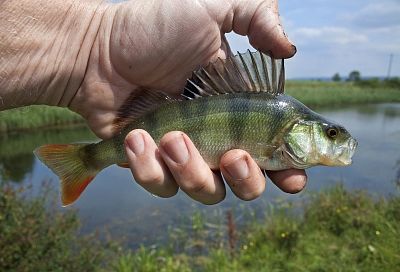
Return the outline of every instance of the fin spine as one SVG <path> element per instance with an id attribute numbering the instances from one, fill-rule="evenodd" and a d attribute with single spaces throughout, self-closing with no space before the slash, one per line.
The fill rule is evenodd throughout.
<path id="1" fill-rule="evenodd" d="M 277 84 L 278 85 L 276 81 L 277 77 L 276 64 L 274 59 L 271 59 L 272 78 L 272 87 L 273 85 L 272 89 L 271 89 L 274 94 L 278 92 L 277 91 L 275 88 L 277 88 Z"/>
<path id="2" fill-rule="evenodd" d="M 253 65 L 253 69 L 254 69 L 256 75 L 257 81 L 259 84 L 256 85 L 256 91 L 259 92 L 261 91 L 261 88 L 260 83 L 262 86 L 262 81 L 258 70 L 258 66 L 253 55 L 250 51 L 249 49 L 248 52 L 250 55 L 251 60 Z"/>
<path id="3" fill-rule="evenodd" d="M 218 84 L 216 84 L 214 79 L 209 73 L 206 69 L 202 69 L 202 71 L 205 75 L 210 81 L 210 83 L 213 83 L 211 84 L 215 86 L 212 86 L 209 84 L 211 88 L 209 89 L 214 92 L 215 95 L 219 95 L 220 93 L 216 90 L 218 90 Z"/>
<path id="4" fill-rule="evenodd" d="M 208 90 L 213 90 L 213 89 L 208 83 L 199 73 L 200 72 L 195 72 L 193 78 L 195 78 L 201 81 L 201 85 L 202 84 L 205 86 L 201 88 L 196 84 L 192 81 L 188 80 L 192 85 L 196 85 L 197 86 L 196 88 L 201 96 L 207 95 L 205 96 L 210 96 L 214 95 L 205 90 L 207 89 Z"/>
<path id="5" fill-rule="evenodd" d="M 234 82 L 233 77 L 230 71 L 227 67 L 227 65 L 224 65 L 223 67 L 226 74 L 228 78 L 229 83 L 230 82 Z M 232 87 L 230 87 L 230 92 L 232 93 L 236 93 L 234 89 L 236 86 Z"/>
<path id="6" fill-rule="evenodd" d="M 285 73 L 284 70 L 284 62 L 282 61 L 280 74 L 279 74 L 280 76 L 278 82 L 278 91 L 279 93 L 283 93 L 284 91 Z"/>
<path id="7" fill-rule="evenodd" d="M 245 80 L 237 64 L 233 58 L 229 58 L 229 60 L 232 64 L 237 74 L 238 75 L 241 82 L 242 86 L 246 86 L 248 89 L 248 84 Z M 239 92 L 240 92 L 240 90 L 236 91 Z"/>
<path id="8" fill-rule="evenodd" d="M 221 89 L 225 89 L 224 92 L 226 93 L 231 92 L 231 88 L 230 86 L 220 72 L 216 67 L 214 64 L 213 67 L 215 71 L 219 77 L 226 87 L 227 88 L 222 88 L 221 86 Z M 218 61 L 223 64 L 224 64 L 221 59 L 219 57 Z M 223 66 L 224 67 L 226 65 L 223 65 Z"/>
<path id="9" fill-rule="evenodd" d="M 251 85 L 251 89 L 249 89 L 253 91 L 256 90 L 255 84 L 252 77 L 250 73 L 250 71 L 246 63 L 242 54 L 238 52 L 238 54 L 241 60 L 243 66 L 245 70 Z"/>
<path id="10" fill-rule="evenodd" d="M 271 83 L 270 85 L 269 73 L 267 67 L 266 60 L 264 56 L 261 52 L 259 52 L 262 62 L 263 69 L 265 76 L 266 85 L 265 87 L 263 83 L 263 86 L 264 88 L 269 91 L 272 90 Z"/>

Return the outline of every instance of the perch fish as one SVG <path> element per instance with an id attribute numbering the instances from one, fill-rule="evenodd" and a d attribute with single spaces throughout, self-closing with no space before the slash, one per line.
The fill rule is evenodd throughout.
<path id="1" fill-rule="evenodd" d="M 125 136 L 133 129 L 143 129 L 149 132 L 157 144 L 163 135 L 170 131 L 183 131 L 189 136 L 205 160 L 212 169 L 218 169 L 220 157 L 227 151 L 235 148 L 247 150 L 263 170 L 280 170 L 292 168 L 303 169 L 316 165 L 337 166 L 345 166 L 351 164 L 357 142 L 343 126 L 327 119 L 311 110 L 294 98 L 284 94 L 284 63 L 260 52 L 248 52 L 217 61 L 195 71 L 187 84 L 180 100 L 156 91 L 145 91 L 143 95 L 129 98 L 121 108 L 115 122 L 116 132 L 113 138 L 90 144 L 65 144 L 45 145 L 38 148 L 33 153 L 59 177 L 61 182 L 61 199 L 64 206 L 71 204 L 77 199 L 99 171 L 113 164 L 127 163 L 124 145 Z"/>

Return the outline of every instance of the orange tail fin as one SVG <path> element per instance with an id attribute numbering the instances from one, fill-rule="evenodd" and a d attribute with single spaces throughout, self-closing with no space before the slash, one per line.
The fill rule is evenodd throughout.
<path id="1" fill-rule="evenodd" d="M 89 169 L 80 156 L 81 152 L 81 148 L 87 144 L 55 144 L 53 145 L 45 145 L 38 148 L 34 151 L 35 155 L 55 173 L 60 178 L 61 186 L 61 200 L 63 206 L 67 206 L 76 201 L 84 190 L 96 175 L 98 171 L 93 169 Z"/>

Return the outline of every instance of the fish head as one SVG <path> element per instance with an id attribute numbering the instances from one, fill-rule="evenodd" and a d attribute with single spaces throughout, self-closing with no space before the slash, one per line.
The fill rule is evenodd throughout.
<path id="1" fill-rule="evenodd" d="M 297 168 L 307 168 L 315 165 L 338 166 L 343 166 L 350 165 L 357 146 L 357 142 L 343 126 L 324 120 L 310 120 L 306 121 L 300 121 L 294 124 L 284 138 L 285 142 L 285 150 L 286 156 L 293 166 Z"/>

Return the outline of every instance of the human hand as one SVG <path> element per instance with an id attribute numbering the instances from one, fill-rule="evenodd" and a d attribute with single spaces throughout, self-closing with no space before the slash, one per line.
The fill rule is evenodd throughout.
<path id="1" fill-rule="evenodd" d="M 232 30 L 239 34 L 249 36 L 250 43 L 256 48 L 277 58 L 290 57 L 295 54 L 295 47 L 286 39 L 278 17 L 277 2 L 272 0 L 262 1 L 223 1 L 207 0 L 201 1 L 177 0 L 141 1 L 137 0 L 118 4 L 111 4 L 106 8 L 90 54 L 88 66 L 80 88 L 69 104 L 70 108 L 84 116 L 92 130 L 102 138 L 110 138 L 113 133 L 113 125 L 118 109 L 131 94 L 140 95 L 141 88 L 162 90 L 172 95 L 178 95 L 193 70 L 197 67 L 227 56 L 230 52 L 229 47 L 223 35 Z M 154 194 L 164 197 L 173 196 L 179 187 L 194 199 L 204 203 L 211 204 L 221 201 L 225 195 L 225 187 L 220 175 L 212 171 L 205 162 L 189 138 L 180 132 L 170 132 L 163 137 L 158 147 L 147 132 L 135 130 L 126 137 L 126 150 L 129 163 L 136 181 L 146 189 Z M 242 150 L 230 150 L 221 158 L 220 169 L 232 190 L 239 198 L 247 200 L 257 198 L 265 189 L 265 179 L 260 169 L 248 153 Z M 284 191 L 294 193 L 299 191 L 305 186 L 306 176 L 304 170 L 290 170 L 267 173 L 273 182 Z M 142 152 L 138 155 L 138 147 Z"/>

